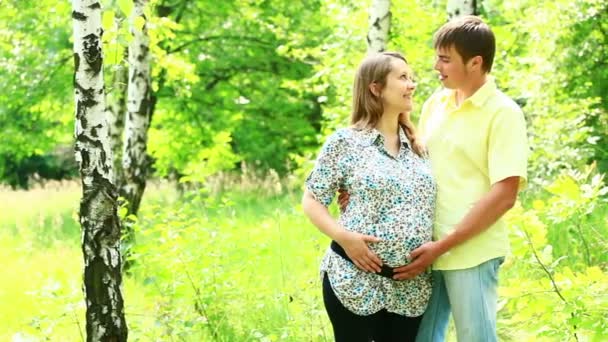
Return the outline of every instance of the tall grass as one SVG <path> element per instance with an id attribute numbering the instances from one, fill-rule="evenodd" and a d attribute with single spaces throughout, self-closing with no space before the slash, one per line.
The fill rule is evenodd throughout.
<path id="1" fill-rule="evenodd" d="M 181 195 L 169 184 L 152 185 L 148 187 L 137 225 L 136 265 L 125 278 L 124 293 L 131 341 L 192 341 L 327 340 L 331 333 L 319 299 L 318 262 L 327 242 L 307 223 L 298 210 L 299 195 L 287 192 L 276 176 L 257 178 L 252 175 L 238 179 L 225 175 L 217 191 L 187 191 Z M 25 192 L 1 190 L 2 210 L 13 214 L 2 217 L 2 247 L 0 256 L 8 264 L 1 272 L 3 283 L 0 287 L 1 306 L 0 317 L 7 317 L 0 326 L 0 340 L 36 340 L 43 337 L 52 340 L 80 340 L 84 332 L 84 308 L 81 289 L 82 258 L 79 245 L 79 227 L 76 219 L 80 190 L 77 182 L 50 185 Z"/>
<path id="2" fill-rule="evenodd" d="M 177 336 L 185 340 L 242 341 L 274 340 L 309 341 L 325 340 L 330 334 L 319 297 L 318 262 L 327 242 L 303 218 L 296 205 L 299 195 L 288 193 L 269 195 L 259 188 L 256 192 L 237 190 L 224 192 L 219 195 L 193 194 L 178 207 L 168 210 L 152 207 L 141 215 L 145 218 L 138 223 L 139 239 L 135 251 L 137 266 L 133 276 L 148 285 L 148 289 L 164 298 L 164 305 L 156 308 L 155 316 L 179 317 L 180 324 L 176 327 L 175 320 L 157 325 L 157 329 L 145 328 L 149 338 Z"/>
<path id="3" fill-rule="evenodd" d="M 5 188 L 0 189 L 0 259 L 2 263 L 0 270 L 0 278 L 3 282 L 0 286 L 0 341 L 27 340 L 27 336 L 69 336 L 75 340 L 80 339 L 79 326 L 83 325 L 79 274 L 82 262 L 78 247 L 79 228 L 75 218 L 79 195 L 79 185 L 73 182 L 54 182 L 25 191 L 15 191 Z"/>
<path id="4" fill-rule="evenodd" d="M 168 183 L 149 184 L 136 225 L 136 244 L 133 250 L 135 265 L 124 278 L 124 294 L 131 341 L 331 341 L 332 331 L 322 305 L 318 272 L 319 261 L 329 241 L 305 220 L 299 207 L 300 191 L 290 191 L 291 180 L 280 179 L 275 175 L 262 177 L 246 172 L 240 175 L 220 175 L 204 189 L 179 189 Z M 499 331 L 502 341 L 599 341 L 608 336 L 608 325 L 605 321 L 608 287 L 605 237 L 608 233 L 608 207 L 600 195 L 589 196 L 592 181 L 587 178 L 558 179 L 551 191 L 524 198 L 523 205 L 513 210 L 509 217 L 512 233 L 513 254 L 506 262 L 501 273 Z M 4 263 L 0 271 L 0 341 L 80 341 L 84 335 L 84 309 L 81 287 L 82 258 L 79 243 L 79 228 L 76 219 L 80 190 L 77 183 L 55 183 L 25 192 L 0 189 L 2 215 L 0 219 L 0 258 Z M 447 341 L 455 341 L 452 330 Z"/>

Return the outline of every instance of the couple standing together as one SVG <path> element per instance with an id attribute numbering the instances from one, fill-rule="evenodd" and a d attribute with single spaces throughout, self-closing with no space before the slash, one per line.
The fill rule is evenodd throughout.
<path id="1" fill-rule="evenodd" d="M 528 151 L 524 115 L 516 103 L 498 90 L 490 74 L 495 52 L 495 38 L 490 28 L 476 16 L 466 16 L 448 22 L 437 31 L 434 38 L 436 57 L 435 67 L 444 88 L 430 97 L 423 105 L 418 132 L 410 120 L 415 85 L 411 70 L 402 54 L 386 52 L 368 56 L 360 65 L 354 80 L 351 126 L 337 131 L 327 139 L 307 180 L 302 207 L 314 225 L 333 240 L 321 263 L 323 298 L 337 342 L 376 341 L 444 341 L 450 313 L 452 312 L 459 342 L 489 342 L 497 340 L 496 325 L 498 270 L 509 250 L 506 227 L 500 218 L 514 205 L 519 189 L 525 186 Z M 339 219 L 333 219 L 327 208 L 338 191 L 342 192 L 339 200 L 342 210 Z"/>

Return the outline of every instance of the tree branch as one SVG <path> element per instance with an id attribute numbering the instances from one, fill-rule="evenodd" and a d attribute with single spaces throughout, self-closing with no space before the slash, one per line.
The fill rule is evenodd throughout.
<path id="1" fill-rule="evenodd" d="M 558 287 L 551 273 L 543 263 L 540 259 L 530 237 L 528 233 L 525 229 L 522 229 L 530 246 L 534 256 L 536 260 L 542 268 L 543 270 L 548 276 L 556 293 L 565 304 L 568 304 L 567 300 L 564 297 Z M 576 341 L 579 341 L 576 331 L 578 326 L 573 325 L 574 331 L 574 336 Z M 574 317 L 574 313 L 571 313 L 571 316 Z"/>

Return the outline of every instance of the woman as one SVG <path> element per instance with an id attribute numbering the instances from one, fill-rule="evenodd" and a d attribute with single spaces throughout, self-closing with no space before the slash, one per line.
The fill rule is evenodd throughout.
<path id="1" fill-rule="evenodd" d="M 334 330 L 335 341 L 339 342 L 376 341 L 414 341 L 420 321 L 431 293 L 430 276 L 425 273 L 405 282 L 392 280 L 392 269 L 408 263 L 408 253 L 431 239 L 436 186 L 415 135 L 415 130 L 408 117 L 412 109 L 412 95 L 415 88 L 411 70 L 403 56 L 397 53 L 385 52 L 366 57 L 360 66 L 355 77 L 351 126 L 337 131 L 328 138 L 319 155 L 315 167 L 306 181 L 306 189 L 302 201 L 304 212 L 319 229 L 333 240 L 322 262 L 321 269 L 324 303 Z M 338 220 L 333 219 L 327 209 L 338 189 L 345 189 L 350 195 L 348 205 Z M 399 125 L 399 115 L 406 115 L 403 121 L 408 123 L 404 126 Z"/>

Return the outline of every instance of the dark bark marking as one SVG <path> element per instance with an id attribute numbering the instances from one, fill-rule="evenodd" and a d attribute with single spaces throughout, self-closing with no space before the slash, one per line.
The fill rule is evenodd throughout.
<path id="1" fill-rule="evenodd" d="M 94 75 L 98 75 L 101 70 L 103 60 L 101 54 L 101 47 L 99 43 L 99 39 L 100 37 L 94 34 L 89 34 L 83 38 L 83 50 L 84 58 L 91 68 L 90 72 Z"/>
<path id="2" fill-rule="evenodd" d="M 81 150 L 80 152 L 81 158 L 81 168 L 84 169 L 88 169 L 90 165 L 90 159 L 89 152 L 85 150 Z"/>
<path id="3" fill-rule="evenodd" d="M 374 21 L 373 25 L 376 29 L 380 30 L 381 28 L 380 24 L 381 18 L 377 18 L 375 22 Z"/>
<path id="4" fill-rule="evenodd" d="M 75 82 L 75 77 L 78 70 L 79 70 L 80 62 L 80 56 L 76 53 L 74 53 L 74 63 L 75 67 L 74 80 Z"/>
<path id="5" fill-rule="evenodd" d="M 157 103 L 158 97 L 151 92 L 150 100 L 149 117 L 149 123 L 153 122 L 152 121 L 152 117 L 155 111 L 155 108 Z"/>
<path id="6" fill-rule="evenodd" d="M 86 89 L 81 86 L 77 81 L 75 84 L 76 90 L 80 92 L 81 99 L 78 102 L 86 107 L 85 109 L 89 108 L 96 105 L 98 103 L 95 99 L 96 97 L 95 90 L 94 88 Z"/>
<path id="7" fill-rule="evenodd" d="M 151 105 L 150 96 L 150 86 L 146 84 L 146 87 L 144 91 L 144 99 L 141 101 L 140 106 L 138 109 L 138 114 L 142 116 L 148 116 L 149 114 L 149 110 Z M 150 125 L 149 124 L 149 120 L 148 123 L 146 126 Z"/>
<path id="8" fill-rule="evenodd" d="M 88 18 L 83 13 L 75 11 L 72 11 L 72 18 L 76 20 L 83 21 L 84 21 Z"/>
<path id="9" fill-rule="evenodd" d="M 84 134 L 80 134 L 76 136 L 76 141 L 79 142 L 84 145 L 87 145 L 87 148 L 91 150 L 96 149 L 103 150 L 103 146 L 101 142 L 101 141 L 92 139 L 88 136 Z M 101 162 L 105 164 L 106 160 L 104 158 Z M 105 157 L 105 154 L 102 154 L 101 157 Z"/>
<path id="10" fill-rule="evenodd" d="M 110 172 L 110 167 L 111 163 L 108 162 L 108 159 L 107 154 L 105 150 L 102 150 L 100 156 L 100 157 L 102 161 L 102 167 L 103 171 L 107 174 Z"/>
<path id="11" fill-rule="evenodd" d="M 87 107 L 80 101 L 79 100 L 76 104 L 76 119 L 80 121 L 82 128 L 84 129 L 88 126 L 88 121 L 85 114 L 86 114 Z M 80 92 L 79 88 L 77 88 L 77 92 Z"/>

